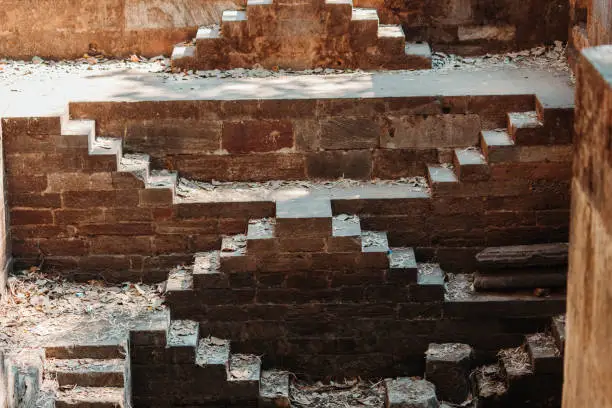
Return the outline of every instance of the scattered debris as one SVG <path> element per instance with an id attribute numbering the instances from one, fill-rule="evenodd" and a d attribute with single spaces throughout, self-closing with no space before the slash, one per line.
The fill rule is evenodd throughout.
<path id="1" fill-rule="evenodd" d="M 473 283 L 473 274 L 462 274 L 446 273 L 446 277 L 447 281 L 445 285 L 446 287 L 445 296 L 446 300 L 457 300 L 466 299 L 471 298 L 474 292 Z"/>
<path id="2" fill-rule="evenodd" d="M 116 285 L 108 284 L 102 281 L 92 280 L 86 283 L 69 282 L 62 278 L 42 273 L 35 266 L 28 270 L 19 272 L 9 278 L 7 293 L 0 301 L 0 350 L 15 350 L 39 347 L 66 336 L 73 342 L 79 342 L 79 336 L 88 336 L 89 341 L 94 337 L 99 336 L 98 340 L 117 337 L 117 333 L 124 332 L 135 319 L 145 318 L 164 309 L 163 302 L 159 288 L 155 285 L 127 283 Z M 98 333 L 93 329 L 97 327 L 107 327 Z M 84 333 L 83 327 L 90 327 Z"/>
<path id="3" fill-rule="evenodd" d="M 89 76 L 98 71 L 119 71 L 148 72 L 161 77 L 163 81 L 194 81 L 214 78 L 219 79 L 228 78 L 241 79 L 313 75 L 320 76 L 336 75 L 351 76 L 363 76 L 371 73 L 357 69 L 344 69 L 320 68 L 297 71 L 289 69 L 265 69 L 256 63 L 251 69 L 239 68 L 228 70 L 217 70 L 174 72 L 169 58 L 161 55 L 149 59 L 135 54 L 124 60 L 112 59 L 95 50 L 91 50 L 80 59 L 59 61 L 45 60 L 37 56 L 30 61 L 0 60 L 0 84 L 4 83 L 8 86 L 12 84 L 15 78 L 27 75 L 34 80 L 45 80 L 79 76 Z M 473 71 L 522 68 L 531 68 L 540 70 L 569 73 L 570 72 L 566 56 L 566 46 L 558 40 L 553 46 L 535 48 L 502 54 L 487 54 L 483 56 L 465 57 L 434 51 L 432 58 L 433 70 L 405 71 L 407 75 L 418 76 L 432 72 L 444 74 L 451 71 Z"/>
<path id="4" fill-rule="evenodd" d="M 531 372 L 531 365 L 529 356 L 522 346 L 517 347 L 509 349 L 503 349 L 499 351 L 498 356 L 504 360 L 504 366 L 507 372 L 511 372 L 515 375 L 526 374 Z"/>
<path id="5" fill-rule="evenodd" d="M 379 408 L 384 405 L 384 382 L 368 383 L 360 379 L 350 379 L 343 382 L 331 382 L 327 384 L 320 382 L 313 384 L 300 381 L 292 381 L 290 392 L 292 407 L 299 408 L 357 408 L 372 407 Z"/>

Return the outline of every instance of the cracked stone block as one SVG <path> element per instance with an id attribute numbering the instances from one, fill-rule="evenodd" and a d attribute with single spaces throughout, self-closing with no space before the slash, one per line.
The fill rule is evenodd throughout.
<path id="1" fill-rule="evenodd" d="M 455 403 L 462 403 L 468 398 L 470 389 L 469 378 L 472 356 L 472 349 L 469 345 L 458 343 L 447 343 L 441 344 L 431 343 L 426 353 L 426 379 L 435 385 L 438 398 L 447 401 Z"/>

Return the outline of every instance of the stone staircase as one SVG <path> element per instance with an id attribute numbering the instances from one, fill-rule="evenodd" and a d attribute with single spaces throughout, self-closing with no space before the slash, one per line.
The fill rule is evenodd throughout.
<path id="1" fill-rule="evenodd" d="M 301 69 L 320 67 L 336 68 L 389 69 L 431 69 L 431 51 L 426 43 L 407 43 L 401 25 L 380 25 L 376 9 L 366 9 L 354 8 L 352 0 L 248 0 L 244 10 L 225 10 L 219 27 L 203 27 L 199 29 L 193 43 L 176 45 L 172 55 L 172 64 L 175 69 L 192 70 L 224 69 L 241 67 L 248 68 L 255 66 Z"/>
<path id="2" fill-rule="evenodd" d="M 120 345 L 111 344 L 111 345 L 50 346 L 45 348 L 45 357 L 44 376 L 48 379 L 55 379 L 59 388 L 56 393 L 55 400 L 55 407 L 59 408 L 74 407 L 98 407 L 102 408 L 129 407 L 126 401 L 130 401 L 128 376 L 129 364 L 126 360 L 125 348 Z"/>
<path id="3" fill-rule="evenodd" d="M 498 355 L 499 359 L 497 364 L 479 367 L 473 373 L 473 391 L 476 401 L 475 408 L 524 406 L 528 407 L 555 407 L 561 405 L 561 393 L 563 381 L 563 353 L 565 338 L 565 315 L 559 315 L 552 318 L 549 332 L 526 335 L 524 344 L 519 348 L 501 350 Z"/>
<path id="4" fill-rule="evenodd" d="M 479 147 L 459 148 L 453 150 L 452 163 L 437 164 L 428 166 L 428 179 L 434 195 L 475 191 L 488 184 L 478 182 L 527 178 L 533 176 L 537 179 L 545 179 L 563 170 L 556 163 L 566 161 L 571 152 L 572 129 L 563 129 L 563 118 L 567 116 L 567 108 L 547 108 L 537 99 L 536 111 L 520 112 L 508 112 L 507 117 L 507 129 L 481 130 Z M 471 184 L 461 185 L 463 181 Z M 541 161 L 549 164 L 543 166 Z"/>
<path id="5" fill-rule="evenodd" d="M 206 319 L 206 310 L 198 311 L 194 304 L 221 304 L 234 301 L 239 304 L 291 301 L 291 296 L 296 301 L 332 301 L 341 299 L 357 302 L 366 299 L 357 291 L 341 293 L 345 286 L 362 287 L 370 284 L 382 292 L 368 294 L 371 298 L 392 296 L 397 299 L 429 302 L 442 301 L 444 294 L 444 273 L 438 266 L 425 270 L 418 267 L 413 248 L 390 248 L 385 232 L 362 231 L 358 216 L 345 214 L 333 216 L 330 199 L 308 197 L 276 202 L 275 218 L 252 219 L 245 234 L 224 237 L 220 251 L 196 254 L 192 270 L 181 269 L 170 272 L 166 285 L 167 301 L 174 316 Z"/>

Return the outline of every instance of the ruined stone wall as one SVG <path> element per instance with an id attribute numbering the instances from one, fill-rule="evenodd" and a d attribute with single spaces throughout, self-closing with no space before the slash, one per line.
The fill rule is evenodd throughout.
<path id="1" fill-rule="evenodd" d="M 91 48 L 116 56 L 124 56 L 133 53 L 149 56 L 171 53 L 174 44 L 193 38 L 198 26 L 220 23 L 222 10 L 239 8 L 245 5 L 245 0 L 11 0 L 2 1 L 0 13 L 0 57 L 21 58 L 28 59 L 35 55 L 47 58 L 79 58 Z M 402 24 L 409 40 L 425 40 L 442 50 L 471 54 L 529 46 L 539 43 L 567 39 L 568 0 L 514 0 L 494 1 L 472 0 L 401 1 L 357 0 L 354 6 L 376 8 L 384 24 Z M 533 24 L 528 15 L 538 17 L 538 24 Z"/>
<path id="2" fill-rule="evenodd" d="M 577 67 L 576 120 L 576 139 L 572 188 L 572 219 L 568 292 L 566 363 L 565 368 L 564 407 L 591 406 L 612 406 L 612 393 L 609 385 L 612 378 L 612 369 L 607 362 L 612 358 L 612 345 L 610 341 L 612 301 L 611 285 L 612 277 L 612 165 L 612 46 L 603 46 L 584 50 Z"/>
<path id="3" fill-rule="evenodd" d="M 504 127 L 506 112 L 534 109 L 533 95 L 435 98 L 402 98 L 350 100 L 242 101 L 196 101 L 78 104 L 72 106 L 72 116 L 97 120 L 99 135 L 124 137 L 125 150 L 152 155 L 153 168 L 178 171 L 179 176 L 203 180 L 244 180 L 333 179 L 341 176 L 368 180 L 374 177 L 394 178 L 426 174 L 426 164 L 452 162 L 452 147 L 478 146 L 478 130 Z M 61 118 L 3 118 L 5 156 L 11 221 L 12 253 L 22 266 L 43 264 L 48 269 L 104 274 L 106 278 L 123 281 L 127 279 L 164 280 L 168 267 L 191 262 L 194 252 L 219 249 L 221 235 L 245 233 L 249 218 L 274 217 L 274 201 L 214 202 L 174 202 L 171 189 L 148 189 L 131 173 L 118 172 L 116 156 L 89 156 L 86 137 L 61 136 Z M 459 181 L 449 188 L 392 199 L 332 199 L 333 212 L 359 214 L 364 230 L 387 231 L 391 246 L 415 246 L 419 260 L 437 259 L 446 270 L 471 270 L 473 255 L 483 247 L 561 241 L 567 240 L 571 146 L 567 111 L 562 109 L 542 131 L 559 139 L 559 145 L 517 146 L 504 161 L 492 163 L 484 179 Z M 226 150 L 225 154 L 209 151 L 212 145 Z M 351 138 L 342 138 L 341 129 L 349 129 Z M 278 133 L 271 145 L 268 135 Z"/>

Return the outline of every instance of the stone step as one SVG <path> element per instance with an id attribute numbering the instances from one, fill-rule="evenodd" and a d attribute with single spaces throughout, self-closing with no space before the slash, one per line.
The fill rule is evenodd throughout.
<path id="1" fill-rule="evenodd" d="M 199 253 L 194 256 L 193 272 L 192 276 L 194 289 L 223 288 L 229 287 L 227 276 L 220 271 L 220 251 L 209 251 L 211 252 Z"/>
<path id="2" fill-rule="evenodd" d="M 444 300 L 445 290 L 445 274 L 438 264 L 432 264 L 418 263 L 417 284 L 410 285 L 410 294 L 413 301 L 422 302 L 435 302 Z"/>
<path id="3" fill-rule="evenodd" d="M 396 379 L 384 379 L 385 391 L 385 403 L 386 408 L 410 408 L 408 407 L 439 408 L 439 403 L 436 396 L 436 390 L 434 385 L 428 381 L 410 378 L 401 377 Z"/>
<path id="4" fill-rule="evenodd" d="M 564 143 L 571 144 L 573 138 L 574 108 L 565 104 L 558 105 L 550 104 L 551 103 L 544 104 L 540 98 L 536 98 L 536 111 L 539 120 L 544 123 L 546 127 L 554 129 L 554 139 L 556 143 Z"/>
<path id="5" fill-rule="evenodd" d="M 344 214 L 340 214 L 332 218 L 332 236 L 327 239 L 327 252 L 331 253 L 338 252 L 357 252 L 362 250 L 362 245 L 361 238 L 362 234 L 359 216 L 354 215 Z"/>
<path id="6" fill-rule="evenodd" d="M 557 347 L 562 354 L 564 353 L 565 345 L 565 327 L 566 315 L 557 315 L 552 317 L 551 325 L 551 329 L 554 340 Z"/>
<path id="7" fill-rule="evenodd" d="M 546 269 L 538 271 L 529 272 L 510 270 L 498 272 L 491 274 L 476 272 L 474 276 L 474 288 L 478 291 L 508 291 L 524 289 L 549 288 L 564 288 L 567 284 L 567 274 L 565 273 L 556 271 L 550 272 Z"/>
<path id="8" fill-rule="evenodd" d="M 545 374 L 552 374 L 560 376 L 563 374 L 563 359 L 560 352 L 555 343 L 555 339 L 551 335 L 543 333 L 526 335 L 526 348 L 530 358 L 531 365 L 536 375 Z"/>
<path id="9" fill-rule="evenodd" d="M 247 15 L 246 11 L 238 10 L 224 10 L 222 14 L 221 25 L 221 35 L 228 40 L 238 39 L 238 42 L 248 37 L 248 30 Z"/>
<path id="10" fill-rule="evenodd" d="M 515 160 L 517 156 L 514 142 L 505 129 L 497 129 L 495 130 L 483 130 L 480 134 L 480 146 L 486 161 L 491 164 L 506 162 Z"/>
<path id="11" fill-rule="evenodd" d="M 228 385 L 233 398 L 254 398 L 256 401 L 259 397 L 261 370 L 261 360 L 259 356 L 247 354 L 232 354 L 230 358 L 228 374 Z"/>
<path id="12" fill-rule="evenodd" d="M 478 367 L 473 374 L 472 391 L 475 402 L 475 408 L 494 408 L 505 407 L 508 402 L 507 387 L 502 369 L 498 364 Z"/>
<path id="13" fill-rule="evenodd" d="M 505 376 L 507 386 L 509 390 L 514 388 L 519 389 L 523 388 L 526 384 L 533 376 L 534 373 L 529 355 L 523 346 L 519 347 L 500 350 L 499 355 L 498 353 L 499 362 Z"/>
<path id="14" fill-rule="evenodd" d="M 429 44 L 425 42 L 406 42 L 404 50 L 404 54 L 409 58 L 409 63 L 412 68 L 410 69 L 416 69 L 417 66 L 423 69 L 431 69 L 431 64 L 432 52 Z"/>
<path id="15" fill-rule="evenodd" d="M 456 148 L 453 152 L 453 163 L 456 176 L 461 181 L 482 181 L 490 179 L 490 169 L 481 150 L 478 148 Z"/>
<path id="16" fill-rule="evenodd" d="M 198 346 L 199 332 L 199 323 L 191 320 L 173 320 L 170 324 L 167 335 L 167 347 L 179 347 L 194 348 Z"/>
<path id="17" fill-rule="evenodd" d="M 413 248 L 391 248 L 388 255 L 389 263 L 389 268 L 387 277 L 390 282 L 395 282 L 399 284 L 416 284 L 418 281 L 418 268 L 415 253 Z"/>
<path id="18" fill-rule="evenodd" d="M 211 27 L 200 27 L 197 32 L 195 37 L 196 43 L 199 41 L 215 40 L 221 38 L 220 30 L 218 26 Z"/>
<path id="19" fill-rule="evenodd" d="M 50 359 L 123 359 L 126 355 L 126 351 L 123 345 L 115 343 L 111 343 L 107 344 L 56 344 L 45 347 L 45 358 Z"/>
<path id="20" fill-rule="evenodd" d="M 560 270 L 566 270 L 568 255 L 568 243 L 552 243 L 550 244 L 520 245 L 514 246 L 492 247 L 486 248 L 476 255 L 477 267 L 480 272 L 493 271 L 507 269 L 517 269 L 530 270 L 534 268 L 551 268 L 564 267 Z"/>
<path id="21" fill-rule="evenodd" d="M 439 165 L 435 164 L 427 166 L 428 173 L 427 173 L 429 185 L 434 195 L 439 193 L 442 194 L 451 192 L 458 187 L 458 179 L 451 165 Z"/>
<path id="22" fill-rule="evenodd" d="M 508 133 L 514 142 L 519 145 L 529 145 L 546 144 L 546 135 L 542 132 L 544 125 L 539 119 L 536 111 L 530 111 L 528 112 L 512 112 L 507 114 L 508 122 Z"/>
<path id="23" fill-rule="evenodd" d="M 166 280 L 165 291 L 168 292 L 179 292 L 192 291 L 194 287 L 194 279 L 192 271 L 182 268 L 178 267 L 170 271 L 168 275 L 168 279 Z"/>
<path id="24" fill-rule="evenodd" d="M 150 156 L 147 154 L 124 154 L 121 158 L 119 165 L 119 171 L 124 172 L 128 172 L 134 174 L 137 178 L 141 180 L 146 184 L 149 182 L 150 174 Z"/>
<path id="25" fill-rule="evenodd" d="M 356 51 L 365 52 L 371 47 L 377 46 L 379 25 L 379 17 L 376 9 L 358 8 L 353 8 L 349 25 L 349 35 L 351 47 Z"/>
<path id="26" fill-rule="evenodd" d="M 191 44 L 179 44 L 174 46 L 173 51 L 171 56 L 172 66 L 175 69 L 184 69 L 182 70 L 194 69 L 196 66 L 196 46 Z"/>
<path id="27" fill-rule="evenodd" d="M 213 337 L 208 337 L 199 339 L 198 347 L 196 351 L 196 364 L 206 370 L 210 377 L 210 378 L 215 380 L 215 382 L 227 382 L 230 358 L 230 344 L 229 340 L 221 339 Z"/>
<path id="28" fill-rule="evenodd" d="M 89 146 L 89 154 L 93 156 L 115 156 L 115 160 L 117 161 L 117 168 L 119 168 L 123 150 L 123 140 L 116 138 L 109 138 L 97 137 Z"/>
<path id="29" fill-rule="evenodd" d="M 239 235 L 223 236 L 220 253 L 220 271 L 224 273 L 229 273 L 252 272 L 256 270 L 256 260 L 254 256 L 247 256 L 247 235 L 243 234 L 237 234 Z"/>
<path id="30" fill-rule="evenodd" d="M 78 138 L 82 138 L 85 143 L 84 145 L 87 146 L 93 142 L 96 137 L 95 128 L 96 124 L 94 120 L 84 120 L 62 120 L 61 125 L 61 132 L 62 136 L 74 136 Z"/>
<path id="31" fill-rule="evenodd" d="M 121 408 L 125 407 L 125 392 L 123 388 L 114 387 L 82 387 L 78 386 L 76 387 L 58 391 L 55 401 L 55 408 Z"/>
<path id="32" fill-rule="evenodd" d="M 378 49 L 381 54 L 385 56 L 397 55 L 405 52 L 406 41 L 404 32 L 401 25 L 385 25 L 379 24 L 377 34 L 377 39 Z"/>
<path id="33" fill-rule="evenodd" d="M 46 373 L 52 378 L 56 378 L 59 386 L 106 387 L 124 387 L 125 361 L 120 359 L 49 359 L 46 363 Z"/>
<path id="34" fill-rule="evenodd" d="M 178 173 L 165 170 L 154 170 L 150 172 L 147 184 L 147 188 L 156 189 L 169 189 L 174 192 L 176 189 L 178 178 Z"/>
<path id="35" fill-rule="evenodd" d="M 290 382 L 289 373 L 285 371 L 273 370 L 262 370 L 260 378 L 259 401 L 258 408 L 290 408 Z"/>
<path id="36" fill-rule="evenodd" d="M 332 209 L 330 199 L 315 197 L 300 198 L 283 200 L 276 201 L 276 236 L 280 238 L 287 236 L 296 237 L 314 236 L 326 238 L 332 236 Z"/>
<path id="37" fill-rule="evenodd" d="M 389 247 L 387 235 L 385 232 L 373 231 L 362 231 L 361 236 L 361 251 L 364 253 L 383 253 L 386 257 L 389 252 Z"/>
<path id="38" fill-rule="evenodd" d="M 446 343 L 440 344 L 434 343 L 430 343 L 426 352 L 426 368 L 425 379 L 435 385 L 436 389 L 436 394 L 439 399 L 457 404 L 461 404 L 468 399 L 470 390 L 469 376 L 471 367 L 473 350 L 469 345 L 458 343 Z"/>
<path id="39" fill-rule="evenodd" d="M 376 9 L 360 8 L 353 8 L 352 13 L 352 21 L 365 21 L 376 22 L 376 29 L 378 30 L 379 19 L 378 14 Z"/>
<path id="40" fill-rule="evenodd" d="M 264 218 L 260 219 L 253 219 L 249 220 L 247 232 L 247 250 L 249 253 L 264 252 L 271 252 L 279 249 L 278 248 L 275 233 L 276 220 L 273 218 Z"/>

